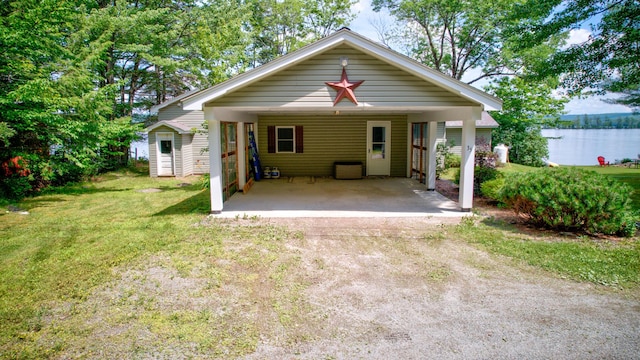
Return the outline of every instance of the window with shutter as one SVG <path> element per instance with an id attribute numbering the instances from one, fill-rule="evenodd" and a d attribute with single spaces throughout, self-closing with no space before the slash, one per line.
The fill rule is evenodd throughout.
<path id="1" fill-rule="evenodd" d="M 303 153 L 303 126 L 267 126 L 267 153 Z"/>

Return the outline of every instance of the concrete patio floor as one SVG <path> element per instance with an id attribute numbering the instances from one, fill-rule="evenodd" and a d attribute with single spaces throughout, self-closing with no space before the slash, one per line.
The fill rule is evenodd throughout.
<path id="1" fill-rule="evenodd" d="M 457 203 L 433 191 L 427 191 L 425 185 L 413 179 L 405 178 L 365 178 L 361 180 L 338 180 L 328 177 L 283 177 L 279 179 L 265 179 L 255 183 L 248 193 L 236 193 L 225 203 L 222 213 L 214 216 L 224 218 L 247 217 L 256 216 L 266 218 L 300 217 L 461 217 L 469 214 L 461 211 Z"/>

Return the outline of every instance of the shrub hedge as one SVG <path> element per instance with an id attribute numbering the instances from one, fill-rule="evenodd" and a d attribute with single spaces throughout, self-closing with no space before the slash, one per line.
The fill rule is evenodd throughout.
<path id="1" fill-rule="evenodd" d="M 632 209 L 629 197 L 633 190 L 628 186 L 606 176 L 590 171 L 572 168 L 544 168 L 533 172 L 509 174 L 500 191 L 500 199 L 517 213 L 527 216 L 532 223 L 556 230 L 579 231 L 594 234 L 614 234 L 624 236 L 634 236 L 636 228 L 637 215 Z"/>

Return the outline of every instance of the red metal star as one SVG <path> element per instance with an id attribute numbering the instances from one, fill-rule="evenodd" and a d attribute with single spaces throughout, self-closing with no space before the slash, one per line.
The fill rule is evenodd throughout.
<path id="1" fill-rule="evenodd" d="M 329 86 L 338 91 L 334 102 L 334 106 L 341 100 L 346 97 L 350 100 L 355 104 L 358 105 L 357 99 L 353 90 L 360 86 L 364 81 L 349 82 L 345 69 L 343 67 L 341 79 L 339 82 L 325 82 L 325 84 Z"/>

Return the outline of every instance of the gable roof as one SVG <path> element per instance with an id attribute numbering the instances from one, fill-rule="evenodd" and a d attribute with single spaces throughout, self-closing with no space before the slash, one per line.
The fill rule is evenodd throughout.
<path id="1" fill-rule="evenodd" d="M 487 111 L 483 111 L 481 115 L 481 119 L 476 122 L 476 128 L 498 128 L 499 125 Z M 463 122 L 461 121 L 445 121 L 445 128 L 462 128 Z"/>
<path id="2" fill-rule="evenodd" d="M 176 121 L 172 120 L 162 120 L 164 121 L 159 121 L 155 123 L 144 129 L 144 132 L 149 132 L 160 127 L 165 126 L 170 128 L 174 130 L 179 134 L 188 134 L 192 133 L 193 129 L 186 125 Z"/>
<path id="3" fill-rule="evenodd" d="M 195 92 L 159 105 L 153 108 L 158 110 L 175 103 L 181 104 L 184 110 L 202 110 L 205 103 L 215 100 L 232 91 L 261 80 L 275 73 L 288 68 L 323 52 L 341 45 L 345 44 L 405 71 L 428 82 L 433 83 L 447 90 L 482 106 L 484 110 L 500 110 L 502 106 L 502 101 L 495 97 L 460 81 L 430 68 L 408 57 L 372 41 L 346 28 L 342 28 L 333 34 L 263 65 L 236 76 L 215 86 Z"/>

